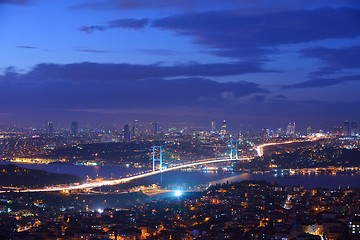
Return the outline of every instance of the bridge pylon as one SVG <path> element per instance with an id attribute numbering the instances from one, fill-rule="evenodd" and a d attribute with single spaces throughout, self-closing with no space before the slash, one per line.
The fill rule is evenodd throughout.
<path id="1" fill-rule="evenodd" d="M 153 146 L 152 151 L 153 170 L 154 172 L 155 170 L 155 163 L 158 161 L 160 165 L 158 166 L 160 166 L 160 170 L 162 173 L 163 167 L 163 159 L 162 150 L 162 146 Z"/>
<path id="2" fill-rule="evenodd" d="M 238 140 L 235 140 L 231 139 L 230 142 L 230 155 L 229 153 L 230 159 L 233 159 L 234 156 L 237 161 L 238 159 Z"/>

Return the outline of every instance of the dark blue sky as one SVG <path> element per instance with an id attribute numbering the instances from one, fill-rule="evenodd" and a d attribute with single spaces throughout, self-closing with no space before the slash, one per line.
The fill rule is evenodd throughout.
<path id="1" fill-rule="evenodd" d="M 329 127 L 348 119 L 360 121 L 360 3 L 356 0 L 296 0 L 282 1 L 260 0 L 231 0 L 227 1 L 193 0 L 172 1 L 168 0 L 103 0 L 99 1 L 77 0 L 47 1 L 43 0 L 0 0 L 0 124 L 29 122 L 42 124 L 47 120 L 62 123 L 76 120 L 84 124 L 129 122 L 136 118 L 141 121 L 210 122 L 212 118 L 225 119 L 235 128 L 284 127 L 290 121 L 296 121 L 299 126 Z"/>

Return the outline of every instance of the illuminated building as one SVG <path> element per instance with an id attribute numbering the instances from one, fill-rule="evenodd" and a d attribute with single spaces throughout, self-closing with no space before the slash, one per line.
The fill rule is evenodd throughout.
<path id="1" fill-rule="evenodd" d="M 270 138 L 271 136 L 271 132 L 269 128 L 266 128 L 262 129 L 262 132 L 263 138 Z"/>
<path id="2" fill-rule="evenodd" d="M 216 131 L 216 122 L 217 121 L 213 120 L 211 122 L 211 133 L 215 133 Z"/>
<path id="3" fill-rule="evenodd" d="M 123 132 L 124 140 L 125 142 L 129 142 L 130 140 L 130 129 L 128 124 L 125 124 L 123 128 Z"/>
<path id="4" fill-rule="evenodd" d="M 139 124 L 138 120 L 135 120 L 134 123 L 132 130 L 133 139 L 134 138 L 135 138 L 139 136 Z"/>
<path id="5" fill-rule="evenodd" d="M 223 136 L 226 135 L 227 131 L 227 125 L 225 119 L 222 123 L 220 134 Z"/>
<path id="6" fill-rule="evenodd" d="M 312 134 L 312 130 L 311 126 L 308 126 L 307 129 L 307 134 L 308 136 Z"/>
<path id="7" fill-rule="evenodd" d="M 289 122 L 288 127 L 287 125 L 287 130 L 286 135 L 289 136 L 294 136 L 296 132 L 296 126 L 295 122 Z"/>
<path id="8" fill-rule="evenodd" d="M 158 122 L 154 122 L 152 123 L 153 127 L 153 131 L 154 135 L 157 135 L 159 131 L 159 128 L 158 130 L 159 126 L 158 127 L 159 123 Z"/>
<path id="9" fill-rule="evenodd" d="M 338 125 L 334 127 L 334 134 L 339 135 L 343 135 L 343 126 L 339 125 Z"/>
<path id="10" fill-rule="evenodd" d="M 360 237 L 360 216 L 357 216 L 355 217 L 351 219 L 350 218 L 349 225 L 349 232 L 351 237 Z M 352 238 L 355 239 L 359 239 L 357 238 Z"/>
<path id="11" fill-rule="evenodd" d="M 350 132 L 351 134 L 350 129 L 350 122 L 349 121 L 345 121 L 344 123 L 343 134 L 347 136 L 350 136 Z"/>
<path id="12" fill-rule="evenodd" d="M 49 121 L 46 123 L 47 129 L 47 133 L 48 135 L 52 135 L 53 133 L 53 122 Z"/>
<path id="13" fill-rule="evenodd" d="M 351 124 L 351 133 L 350 131 L 351 135 L 352 136 L 357 136 L 358 134 L 358 126 L 356 121 L 353 121 Z"/>

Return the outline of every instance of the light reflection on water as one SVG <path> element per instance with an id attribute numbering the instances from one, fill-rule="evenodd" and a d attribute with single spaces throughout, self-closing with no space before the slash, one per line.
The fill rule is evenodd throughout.
<path id="1" fill-rule="evenodd" d="M 217 183 L 236 182 L 244 180 L 264 180 L 270 182 L 275 182 L 281 185 L 288 185 L 297 186 L 331 188 L 360 187 L 360 175 L 355 175 L 351 176 L 350 174 L 326 175 L 321 174 L 317 175 L 303 175 L 276 177 L 271 174 L 259 174 L 227 172 L 209 172 L 177 171 L 163 173 L 162 176 L 155 175 L 144 179 L 150 183 L 160 183 L 161 179 L 163 184 L 176 185 L 184 185 L 189 186 L 208 183 L 216 184 Z M 88 175 L 91 178 L 99 177 L 110 178 L 117 178 L 124 177 L 128 174 L 142 171 L 144 169 L 136 169 L 123 167 L 105 166 L 77 166 L 69 164 L 59 163 L 52 164 L 15 164 L 19 166 L 32 169 L 37 169 L 55 173 L 63 173 L 77 175 L 85 179 Z"/>

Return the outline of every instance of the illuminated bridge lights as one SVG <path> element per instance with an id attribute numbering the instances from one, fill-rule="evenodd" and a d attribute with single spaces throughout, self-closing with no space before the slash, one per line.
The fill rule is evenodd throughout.
<path id="1" fill-rule="evenodd" d="M 119 179 L 111 180 L 104 180 L 96 182 L 87 183 L 79 184 L 75 184 L 59 186 L 51 186 L 43 188 L 33 189 L 17 189 L 16 192 L 46 192 L 65 191 L 94 188 L 98 187 L 116 185 L 131 181 L 133 180 L 151 176 L 164 172 L 167 172 L 184 168 L 196 166 L 204 164 L 217 163 L 221 162 L 234 161 L 247 161 L 253 158 L 246 157 L 242 157 L 244 158 L 234 159 L 225 158 L 221 159 L 206 159 L 196 162 L 180 165 L 169 168 L 158 170 L 137 175 L 129 177 Z M 8 190 L 3 190 L 5 191 L 0 191 L 0 193 L 11 192 Z"/>

